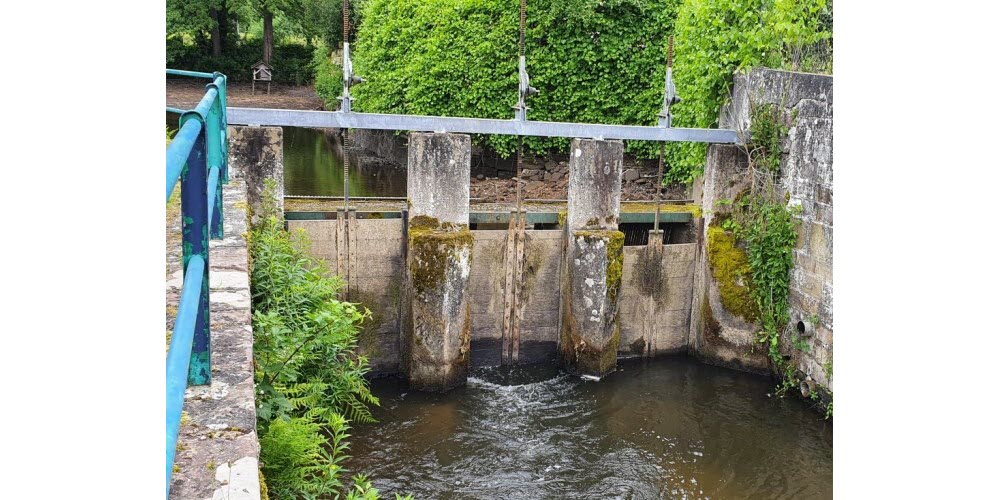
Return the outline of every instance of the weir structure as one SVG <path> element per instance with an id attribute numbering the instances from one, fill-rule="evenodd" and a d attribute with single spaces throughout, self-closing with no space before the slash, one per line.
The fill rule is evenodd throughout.
<path id="1" fill-rule="evenodd" d="M 289 112 L 225 107 L 225 78 L 218 74 L 170 73 L 211 79 L 204 99 L 194 111 L 182 112 L 181 130 L 168 151 L 167 192 L 181 177 L 184 219 L 183 268 L 171 285 L 184 305 L 177 315 L 167 367 L 167 476 L 169 481 L 181 405 L 198 424 L 181 428 L 187 450 L 177 456 L 212 457 L 220 466 L 212 478 L 182 478 L 185 494 L 223 489 L 232 499 L 257 485 L 246 253 L 239 233 L 246 223 L 234 207 L 247 202 L 252 215 L 265 179 L 281 176 L 282 125 L 354 124 L 364 128 L 393 129 L 422 124 L 446 124 L 442 129 L 414 126 L 409 136 L 408 199 L 390 203 L 356 199 L 349 206 L 304 210 L 285 200 L 288 230 L 304 230 L 312 241 L 311 252 L 346 280 L 342 298 L 364 304 L 375 313 L 359 336 L 359 351 L 369 356 L 375 374 L 403 374 L 418 388 L 441 391 L 463 384 L 470 366 L 561 362 L 571 372 L 598 378 L 613 370 L 617 358 L 687 352 L 707 362 L 755 372 L 767 373 L 766 359 L 754 349 L 756 326 L 726 310 L 710 256 L 713 213 L 726 210 L 720 201 L 734 198 L 747 169 L 741 145 L 751 103 L 776 105 L 791 123 L 782 161 L 782 184 L 790 203 L 802 206 L 789 299 L 792 321 L 780 342 L 807 389 L 826 398 L 832 391 L 832 77 L 759 69 L 736 77 L 732 99 L 721 123 L 733 128 L 700 135 L 670 127 L 669 108 L 659 128 L 573 124 L 553 125 L 549 135 L 575 134 L 571 154 L 569 197 L 565 206 L 529 202 L 513 210 L 469 202 L 470 137 L 461 133 L 481 132 L 483 124 L 466 118 L 412 117 L 345 112 Z M 696 182 L 692 203 L 629 203 L 616 199 L 622 176 L 621 137 L 630 134 L 652 134 L 661 142 L 682 137 L 710 142 L 704 179 Z M 219 432 L 239 435 L 225 445 L 248 441 L 239 451 L 198 451 Z M 495 133 L 530 133 L 545 124 L 526 120 L 496 121 Z M 222 237 L 223 218 L 230 236 L 212 244 L 213 260 L 207 263 L 208 239 Z M 790 331 L 810 348 L 794 350 Z M 227 122 L 270 126 L 226 128 Z M 237 182 L 226 185 L 230 162 Z M 308 113 L 309 121 L 297 123 L 296 113 Z M 209 326 L 220 342 L 209 342 Z"/>

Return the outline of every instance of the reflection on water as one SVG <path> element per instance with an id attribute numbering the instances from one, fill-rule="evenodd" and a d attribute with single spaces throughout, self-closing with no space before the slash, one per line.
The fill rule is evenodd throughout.
<path id="1" fill-rule="evenodd" d="M 343 149 L 338 132 L 332 129 L 327 132 L 317 129 L 293 127 L 283 127 L 283 149 L 285 192 L 289 195 L 343 196 Z M 384 161 L 349 150 L 349 195 L 354 196 L 406 196 L 405 169 Z"/>
<path id="2" fill-rule="evenodd" d="M 343 196 L 343 149 L 338 131 L 334 129 L 325 130 L 297 127 L 283 127 L 283 151 L 285 195 Z M 349 195 L 357 196 L 406 197 L 406 168 L 393 163 L 349 148 Z M 179 115 L 167 112 L 166 124 L 172 131 L 178 128 Z"/>
<path id="3" fill-rule="evenodd" d="M 349 468 L 369 474 L 382 491 L 414 493 L 417 498 L 824 498 L 832 497 L 832 426 L 795 398 L 768 398 L 774 384 L 765 378 L 705 365 L 679 356 L 647 362 L 628 363 L 599 383 L 587 382 L 551 370 L 521 369 L 513 373 L 498 368 L 474 372 L 467 387 L 442 395 L 408 392 L 403 383 L 389 379 L 372 383 L 383 404 L 375 413 L 381 423 L 354 428 Z"/>

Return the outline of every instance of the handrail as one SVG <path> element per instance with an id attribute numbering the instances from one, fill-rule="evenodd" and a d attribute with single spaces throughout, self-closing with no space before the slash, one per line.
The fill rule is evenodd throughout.
<path id="1" fill-rule="evenodd" d="M 190 385 L 206 385 L 211 383 L 211 345 L 209 291 L 209 238 L 222 239 L 222 184 L 228 183 L 228 152 L 226 106 L 226 76 L 220 73 L 213 74 L 167 69 L 166 74 L 211 79 L 204 96 L 194 109 L 188 110 L 167 107 L 167 111 L 180 114 L 180 128 L 166 150 L 166 198 L 168 202 L 176 185 L 180 182 L 183 260 L 183 284 L 166 364 L 166 493 L 168 497 L 186 387 Z"/>

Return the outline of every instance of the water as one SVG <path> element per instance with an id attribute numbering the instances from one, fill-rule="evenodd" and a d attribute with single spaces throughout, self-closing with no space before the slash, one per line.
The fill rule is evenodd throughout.
<path id="1" fill-rule="evenodd" d="M 647 362 L 620 363 L 619 371 L 599 382 L 586 382 L 550 369 L 516 370 L 488 369 L 475 372 L 467 387 L 442 395 L 408 392 L 401 382 L 392 379 L 373 382 L 373 388 L 383 403 L 375 412 L 380 423 L 353 428 L 350 470 L 366 472 L 381 491 L 414 493 L 417 498 L 630 498 L 830 498 L 832 494 L 832 426 L 797 398 L 768 398 L 773 385 L 769 379 L 705 365 L 680 356 Z"/>
<path id="2" fill-rule="evenodd" d="M 283 127 L 283 150 L 285 185 L 285 193 L 289 195 L 306 195 L 343 196 L 343 150 L 338 133 L 330 129 L 328 133 L 318 129 L 291 127 Z M 406 196 L 405 168 L 351 150 L 348 155 L 349 161 L 349 195 L 354 196 Z"/>
<path id="3" fill-rule="evenodd" d="M 296 127 L 283 127 L 283 150 L 285 195 L 343 196 L 343 150 L 338 132 L 331 128 L 327 133 L 320 129 Z M 406 168 L 393 163 L 349 148 L 349 195 L 355 196 L 406 197 Z M 179 114 L 166 113 L 166 124 L 172 131 L 178 128 Z"/>

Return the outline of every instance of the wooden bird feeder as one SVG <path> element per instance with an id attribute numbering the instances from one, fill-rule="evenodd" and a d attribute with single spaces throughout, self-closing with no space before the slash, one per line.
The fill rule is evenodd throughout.
<path id="1" fill-rule="evenodd" d="M 252 66 L 253 73 L 252 90 L 253 95 L 255 92 L 255 85 L 256 81 L 260 81 L 267 82 L 267 94 L 270 95 L 270 83 L 272 79 L 273 69 L 270 65 L 263 61 L 259 61 Z"/>

